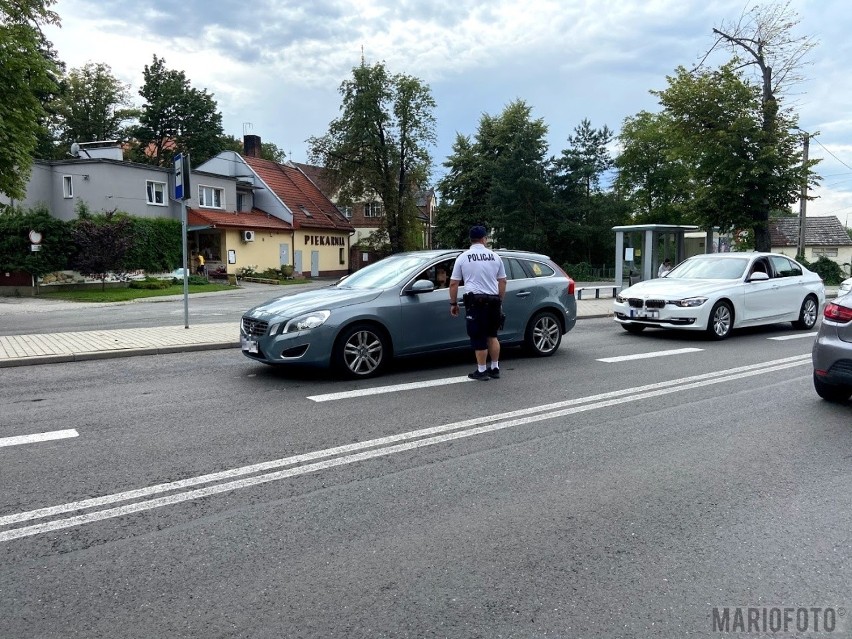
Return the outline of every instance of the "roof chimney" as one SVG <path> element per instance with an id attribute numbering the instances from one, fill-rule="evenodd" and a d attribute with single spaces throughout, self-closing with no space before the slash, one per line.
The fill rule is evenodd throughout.
<path id="1" fill-rule="evenodd" d="M 244 155 L 248 157 L 252 157 L 261 158 L 261 139 L 259 135 L 244 135 Z"/>

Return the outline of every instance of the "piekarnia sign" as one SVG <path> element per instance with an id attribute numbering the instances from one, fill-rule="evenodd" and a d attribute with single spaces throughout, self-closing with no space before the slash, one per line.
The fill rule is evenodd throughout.
<path id="1" fill-rule="evenodd" d="M 346 246 L 346 238 L 333 236 L 305 235 L 305 245 L 322 246 Z"/>

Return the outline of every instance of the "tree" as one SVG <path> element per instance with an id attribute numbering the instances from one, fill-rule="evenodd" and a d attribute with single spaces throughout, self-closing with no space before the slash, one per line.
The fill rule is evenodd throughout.
<path id="1" fill-rule="evenodd" d="M 758 155 L 762 157 L 777 156 L 776 145 L 784 141 L 779 138 L 782 128 L 791 122 L 784 122 L 779 104 L 782 92 L 801 79 L 800 73 L 807 54 L 816 46 L 816 42 L 808 36 L 795 37 L 792 32 L 799 23 L 798 17 L 788 1 L 782 4 L 756 5 L 742 15 L 739 21 L 712 29 L 717 38 L 714 46 L 727 45 L 734 53 L 733 63 L 739 68 L 749 67 L 756 68 L 760 87 L 760 122 L 763 135 L 758 142 Z M 757 189 L 756 200 L 762 197 L 763 207 L 751 211 L 755 245 L 756 250 L 769 251 L 771 247 L 767 222 L 772 203 L 778 200 L 778 184 L 770 163 L 762 162 L 756 165 L 753 180 L 753 188 Z"/>
<path id="2" fill-rule="evenodd" d="M 143 74 L 144 83 L 139 93 L 145 100 L 139 116 L 139 125 L 133 128 L 132 133 L 137 140 L 132 155 L 135 160 L 162 166 L 170 165 L 176 152 L 181 151 L 191 154 L 193 165 L 199 165 L 212 157 L 221 150 L 222 119 L 213 96 L 206 91 L 192 88 L 184 72 L 166 69 L 165 60 L 154 55 L 152 65 L 146 65 Z"/>
<path id="3" fill-rule="evenodd" d="M 558 208 L 557 224 L 553 232 L 555 236 L 556 254 L 561 260 L 570 262 L 611 263 L 615 240 L 612 227 L 626 221 L 627 215 L 626 205 L 615 195 L 604 191 L 602 183 L 606 175 L 613 167 L 613 162 L 609 149 L 615 135 L 605 124 L 602 128 L 593 128 L 589 119 L 583 119 L 568 139 L 569 145 L 555 161 L 551 178 Z"/>
<path id="4" fill-rule="evenodd" d="M 102 141 L 122 139 L 125 135 L 124 123 L 139 116 L 139 111 L 132 108 L 129 92 L 129 86 L 119 81 L 112 73 L 111 69 L 107 64 L 89 62 L 82 67 L 73 69 L 63 79 L 62 90 L 55 103 L 60 139 L 66 146 L 74 142 Z"/>
<path id="5" fill-rule="evenodd" d="M 0 0 L 0 192 L 12 199 L 20 199 L 24 197 L 35 150 L 45 131 L 46 110 L 44 105 L 57 89 L 57 76 L 60 66 L 41 29 L 46 24 L 60 24 L 59 16 L 49 9 L 55 0 Z"/>
<path id="6" fill-rule="evenodd" d="M 104 215 L 82 217 L 74 222 L 71 232 L 76 251 L 71 260 L 71 267 L 81 273 L 101 280 L 103 290 L 105 287 L 105 280 L 110 271 L 122 270 L 126 255 L 134 243 L 131 232 L 132 224 L 129 218 L 108 213 Z"/>
<path id="7" fill-rule="evenodd" d="M 641 111 L 637 116 L 625 118 L 619 138 L 621 152 L 614 162 L 618 172 L 615 182 L 615 191 L 626 201 L 630 213 L 636 223 L 647 223 L 682 224 L 693 221 L 688 214 L 689 209 L 687 205 L 691 188 L 688 168 L 678 155 L 673 122 L 669 114 Z"/>
<path id="8" fill-rule="evenodd" d="M 548 161 L 546 140 L 547 128 L 542 119 L 532 119 L 532 108 L 520 99 L 507 105 L 497 117 L 485 114 L 481 117 L 474 140 L 458 135 L 452 153 L 444 164 L 450 171 L 438 184 L 441 203 L 436 220 L 436 236 L 442 245 L 459 247 L 467 244 L 469 228 L 476 223 L 491 228 L 495 245 L 521 249 L 548 250 L 550 240 L 548 232 L 553 222 L 552 192 L 547 182 Z"/>
<path id="9" fill-rule="evenodd" d="M 354 202 L 377 196 L 383 204 L 385 215 L 383 222 L 393 253 L 416 248 L 417 191 L 427 183 L 430 174 L 431 160 L 428 148 L 435 143 L 434 101 L 429 87 L 416 78 L 402 74 L 390 74 L 383 63 L 367 65 L 362 61 L 361 66 L 353 68 L 353 78 L 343 82 L 339 90 L 342 96 L 341 116 L 330 123 L 328 131 L 324 136 L 309 138 L 310 161 L 327 169 L 331 185 L 337 192 L 339 202 Z"/>
<path id="10" fill-rule="evenodd" d="M 773 131 L 764 131 L 760 89 L 737 75 L 733 61 L 716 70 L 690 73 L 680 66 L 665 91 L 655 92 L 671 122 L 672 140 L 677 145 L 673 153 L 688 167 L 690 187 L 690 208 L 697 222 L 706 228 L 718 227 L 724 230 L 751 229 L 757 250 L 768 250 L 768 216 L 773 209 L 786 208 L 797 199 L 803 178 L 802 156 L 796 134 L 796 118 L 790 113 L 782 110 L 775 115 Z"/>
<path id="11" fill-rule="evenodd" d="M 470 141 L 469 137 L 457 134 L 452 153 L 442 165 L 448 169 L 448 173 L 438 183 L 437 188 L 440 195 L 440 204 L 436 212 L 435 240 L 439 246 L 449 248 L 462 248 L 469 243 L 469 230 L 472 226 L 481 224 L 487 219 L 490 202 L 491 173 L 479 153 L 478 146 Z"/>

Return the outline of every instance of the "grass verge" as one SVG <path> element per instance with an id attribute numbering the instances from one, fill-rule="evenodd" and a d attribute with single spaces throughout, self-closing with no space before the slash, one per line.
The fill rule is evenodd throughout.
<path id="1" fill-rule="evenodd" d="M 131 301 L 136 299 L 176 295 L 183 295 L 183 284 L 175 284 L 166 288 L 153 290 L 143 289 L 117 288 L 109 288 L 105 290 L 86 290 L 42 291 L 37 297 L 48 299 L 55 299 L 80 302 L 110 302 Z M 215 292 L 234 289 L 226 285 L 212 284 L 196 285 L 189 284 L 189 293 Z"/>

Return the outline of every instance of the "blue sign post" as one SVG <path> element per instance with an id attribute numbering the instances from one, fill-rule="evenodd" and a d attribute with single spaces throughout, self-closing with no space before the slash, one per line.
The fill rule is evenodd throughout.
<path id="1" fill-rule="evenodd" d="M 184 308 L 185 328 L 189 329 L 188 312 L 188 279 L 187 238 L 188 226 L 186 200 L 190 197 L 190 182 L 189 177 L 190 173 L 189 156 L 181 153 L 177 153 L 174 159 L 175 199 L 181 202 L 182 240 L 184 292 Z"/>

